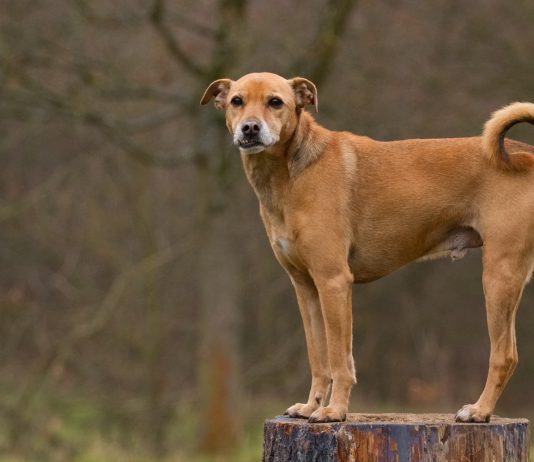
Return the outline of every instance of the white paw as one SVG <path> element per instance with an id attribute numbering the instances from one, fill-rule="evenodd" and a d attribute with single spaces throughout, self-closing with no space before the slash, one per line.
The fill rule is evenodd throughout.
<path id="1" fill-rule="evenodd" d="M 476 405 L 472 404 L 470 405 L 464 405 L 457 413 L 455 419 L 458 422 L 475 422 L 480 423 L 485 422 L 485 423 L 489 422 L 491 416 L 491 412 L 485 412 Z"/>

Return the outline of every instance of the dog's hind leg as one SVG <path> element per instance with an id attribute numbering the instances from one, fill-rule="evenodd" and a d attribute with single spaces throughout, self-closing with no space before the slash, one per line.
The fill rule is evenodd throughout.
<path id="1" fill-rule="evenodd" d="M 312 379 L 311 387 L 307 403 L 298 403 L 288 408 L 285 413 L 291 417 L 302 417 L 307 418 L 318 408 L 325 405 L 331 380 L 331 376 L 328 355 L 325 329 L 318 292 L 311 278 L 307 276 L 293 274 L 291 279 L 295 289 L 301 315 L 303 321 Z"/>
<path id="2" fill-rule="evenodd" d="M 532 249 L 517 248 L 517 242 L 510 235 L 510 240 L 497 243 L 485 243 L 483 262 L 483 283 L 486 302 L 487 321 L 491 346 L 487 379 L 484 390 L 476 403 L 464 406 L 456 415 L 456 420 L 464 422 L 488 422 L 499 397 L 513 372 L 518 360 L 515 331 L 515 319 L 523 288 L 532 268 Z"/>

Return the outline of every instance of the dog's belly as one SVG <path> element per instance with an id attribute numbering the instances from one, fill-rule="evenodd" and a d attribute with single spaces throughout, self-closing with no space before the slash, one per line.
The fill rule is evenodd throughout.
<path id="1" fill-rule="evenodd" d="M 423 261 L 446 257 L 450 257 L 454 260 L 464 257 L 469 249 L 483 246 L 482 238 L 476 230 L 468 226 L 459 226 L 444 233 L 440 233 L 435 237 L 430 237 L 426 245 L 416 245 L 424 240 L 419 237 L 415 239 L 411 236 L 405 239 L 392 239 L 385 242 L 380 242 L 370 246 L 361 247 L 355 246 L 350 253 L 348 262 L 354 277 L 354 283 L 361 283 L 370 282 L 380 278 L 413 261 Z"/>

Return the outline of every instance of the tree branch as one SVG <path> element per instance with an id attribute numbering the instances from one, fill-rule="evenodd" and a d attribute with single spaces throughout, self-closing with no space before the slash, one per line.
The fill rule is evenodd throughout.
<path id="1" fill-rule="evenodd" d="M 119 148 L 139 162 L 150 165 L 154 165 L 165 168 L 174 168 L 179 166 L 195 157 L 195 153 L 191 151 L 183 153 L 179 156 L 155 156 L 151 150 L 133 141 L 127 133 L 142 128 L 154 128 L 156 123 L 166 122 L 180 113 L 181 109 L 166 112 L 162 111 L 140 119 L 131 123 L 120 121 L 109 115 L 94 111 L 82 110 L 73 105 L 69 99 L 50 90 L 39 82 L 19 73 L 19 82 L 25 90 L 31 93 L 35 98 L 29 99 L 26 95 L 15 92 L 8 93 L 6 89 L 2 96 L 8 101 L 12 96 L 15 101 L 23 102 L 31 108 L 35 108 L 52 110 L 56 113 L 81 121 L 96 128 Z"/>
<path id="2" fill-rule="evenodd" d="M 95 113 L 83 113 L 78 115 L 87 123 L 94 126 L 111 141 L 125 152 L 143 164 L 154 165 L 165 168 L 175 168 L 192 159 L 195 157 L 195 153 L 191 151 L 181 153 L 179 157 L 167 156 L 154 156 L 150 150 L 137 143 L 135 143 L 116 125 L 109 122 L 106 118 L 99 114 Z"/>
<path id="3" fill-rule="evenodd" d="M 105 98 L 112 98 L 116 100 L 125 100 L 140 99 L 151 100 L 169 104 L 178 105 L 184 109 L 192 103 L 186 97 L 174 89 L 169 89 L 146 86 L 118 85 L 113 86 L 98 86 L 94 87 L 97 92 L 97 96 Z"/>
<path id="4" fill-rule="evenodd" d="M 145 276 L 158 269 L 173 262 L 189 251 L 191 246 L 190 241 L 182 242 L 159 251 L 142 259 L 127 270 L 117 276 L 109 288 L 101 303 L 95 312 L 91 313 L 90 319 L 82 324 L 78 324 L 44 356 L 33 380 L 24 387 L 13 408 L 14 413 L 20 416 L 44 383 L 53 367 L 75 344 L 100 332 L 108 323 L 115 311 L 126 289 L 136 280 L 140 277 Z"/>
<path id="5" fill-rule="evenodd" d="M 216 31 L 212 28 L 206 25 L 197 22 L 188 17 L 179 14 L 175 16 L 176 22 L 183 28 L 195 33 L 199 35 L 204 37 L 215 38 L 216 36 Z"/>
<path id="6" fill-rule="evenodd" d="M 0 201 L 0 223 L 13 218 L 24 212 L 30 207 L 35 205 L 45 198 L 68 174 L 71 170 L 69 165 L 58 170 L 39 185 L 34 188 L 21 199 L 13 201 Z"/>
<path id="7" fill-rule="evenodd" d="M 308 69 L 307 76 L 317 84 L 323 83 L 331 69 L 331 66 L 335 57 L 335 52 L 344 33 L 352 12 L 357 0 L 329 0 L 329 4 L 325 9 L 326 13 L 322 22 L 319 26 L 316 36 L 304 57 L 301 58 L 299 67 Z M 311 66 L 306 63 L 313 63 Z M 313 53 L 313 60 L 311 54 L 311 53 Z"/>
<path id="8" fill-rule="evenodd" d="M 180 64 L 191 73 L 197 76 L 202 76 L 205 74 L 205 70 L 191 59 L 182 48 L 172 32 L 165 22 L 166 9 L 165 0 L 155 0 L 150 13 L 150 22 L 160 37 L 169 53 L 174 58 L 176 62 Z"/>
<path id="9" fill-rule="evenodd" d="M 145 21 L 145 17 L 142 15 L 130 15 L 125 17 L 105 16 L 97 14 L 87 0 L 74 0 L 74 4 L 79 14 L 87 21 L 94 24 L 113 28 L 119 25 L 125 25 L 137 26 L 142 25 Z"/>

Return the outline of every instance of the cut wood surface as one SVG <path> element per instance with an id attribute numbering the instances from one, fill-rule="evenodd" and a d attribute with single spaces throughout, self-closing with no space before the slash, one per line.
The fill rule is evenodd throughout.
<path id="1" fill-rule="evenodd" d="M 345 423 L 310 424 L 306 419 L 297 419 L 281 416 L 266 421 L 264 428 L 263 462 L 307 461 L 320 462 L 340 461 L 347 462 L 414 462 L 423 461 L 494 462 L 529 462 L 529 422 L 525 419 L 512 419 L 493 416 L 490 423 L 455 423 L 453 414 L 349 414 Z"/>

